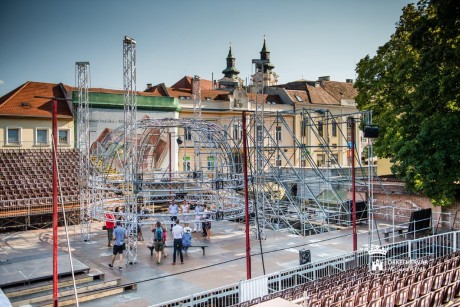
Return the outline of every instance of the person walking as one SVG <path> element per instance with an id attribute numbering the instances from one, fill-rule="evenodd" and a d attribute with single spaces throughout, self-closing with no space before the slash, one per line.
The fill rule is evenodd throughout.
<path id="1" fill-rule="evenodd" d="M 161 257 L 164 250 L 163 228 L 161 225 L 160 221 L 156 222 L 156 227 L 153 231 L 153 236 L 154 246 L 156 253 L 157 260 L 157 264 L 161 264 Z"/>
<path id="2" fill-rule="evenodd" d="M 125 245 L 124 240 L 126 237 L 126 230 L 125 228 L 121 226 L 121 222 L 117 220 L 116 225 L 116 227 L 113 232 L 113 240 L 114 238 L 113 253 L 111 262 L 109 265 L 110 268 L 113 268 L 113 265 L 117 254 L 120 254 L 119 265 L 119 270 L 122 271 L 123 267 L 123 252 L 125 249 Z"/>
<path id="3" fill-rule="evenodd" d="M 172 233 L 174 241 L 173 242 L 173 260 L 172 265 L 176 265 L 176 252 L 179 252 L 181 263 L 182 264 L 184 264 L 183 257 L 182 248 L 183 250 L 182 241 L 183 232 L 183 228 L 179 223 L 179 219 L 174 220 L 176 224 L 172 229 Z"/>
<path id="4" fill-rule="evenodd" d="M 112 242 L 113 238 L 113 232 L 115 225 L 115 218 L 113 214 L 108 212 L 108 213 L 105 214 L 105 218 L 106 222 L 105 223 L 105 227 L 107 232 L 108 242 L 108 247 L 112 247 L 113 246 Z"/>

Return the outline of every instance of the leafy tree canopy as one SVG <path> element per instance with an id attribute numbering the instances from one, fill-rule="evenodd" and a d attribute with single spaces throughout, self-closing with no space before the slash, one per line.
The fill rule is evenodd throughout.
<path id="1" fill-rule="evenodd" d="M 356 69 L 358 77 L 355 85 L 358 91 L 357 103 L 360 110 L 372 110 L 374 123 L 380 126 L 379 137 L 375 142 L 374 152 L 380 157 L 390 158 L 393 163 L 392 171 L 405 181 L 408 191 L 422 193 L 429 197 L 435 205 L 447 206 L 453 204 L 460 182 L 460 0 L 422 0 L 416 5 L 410 4 L 403 8 L 403 13 L 390 40 L 384 45 L 380 47 L 374 57 L 367 56 L 359 61 Z"/>

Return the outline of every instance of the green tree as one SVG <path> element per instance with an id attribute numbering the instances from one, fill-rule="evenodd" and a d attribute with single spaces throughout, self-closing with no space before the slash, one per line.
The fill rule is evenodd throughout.
<path id="1" fill-rule="evenodd" d="M 380 126 L 380 136 L 375 142 L 374 151 L 378 157 L 390 158 L 393 163 L 392 171 L 400 178 L 404 180 L 408 191 L 426 194 L 435 205 L 447 206 L 453 204 L 460 182 L 460 0 L 422 0 L 416 5 L 410 4 L 403 8 L 403 13 L 390 40 L 378 49 L 374 57 L 367 56 L 359 61 L 356 69 L 358 77 L 355 85 L 358 91 L 357 103 L 360 110 L 372 110 L 374 123 Z"/>

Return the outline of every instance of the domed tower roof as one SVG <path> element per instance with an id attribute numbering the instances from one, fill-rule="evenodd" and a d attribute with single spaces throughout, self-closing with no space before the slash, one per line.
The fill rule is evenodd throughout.
<path id="1" fill-rule="evenodd" d="M 264 71 L 268 72 L 272 70 L 275 66 L 271 63 L 270 62 L 270 52 L 267 47 L 266 41 L 266 37 L 264 34 L 264 41 L 262 49 L 260 52 L 260 59 L 263 60 L 268 60 L 268 64 L 267 62 L 264 66 Z M 258 68 L 260 68 L 259 66 Z"/>
<path id="2" fill-rule="evenodd" d="M 235 64 L 235 59 L 232 54 L 232 48 L 230 44 L 229 51 L 226 61 L 227 59 L 227 67 L 221 72 L 224 74 L 225 78 L 234 79 L 236 79 L 237 78 L 240 71 L 236 69 Z"/>

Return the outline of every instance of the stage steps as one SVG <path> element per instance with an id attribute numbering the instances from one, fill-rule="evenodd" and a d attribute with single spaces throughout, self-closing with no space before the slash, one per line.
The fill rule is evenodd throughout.
<path id="1" fill-rule="evenodd" d="M 78 302 L 84 302 L 121 293 L 127 291 L 136 289 L 136 283 L 121 284 L 121 279 L 105 280 L 105 275 L 97 270 L 95 272 L 77 275 L 75 280 L 78 296 Z M 4 293 L 10 301 L 12 306 L 53 306 L 53 290 L 52 279 L 44 281 L 34 282 L 28 285 L 12 286 L 2 289 Z M 59 306 L 76 305 L 73 283 L 71 277 L 59 278 L 58 289 L 58 298 Z"/>

